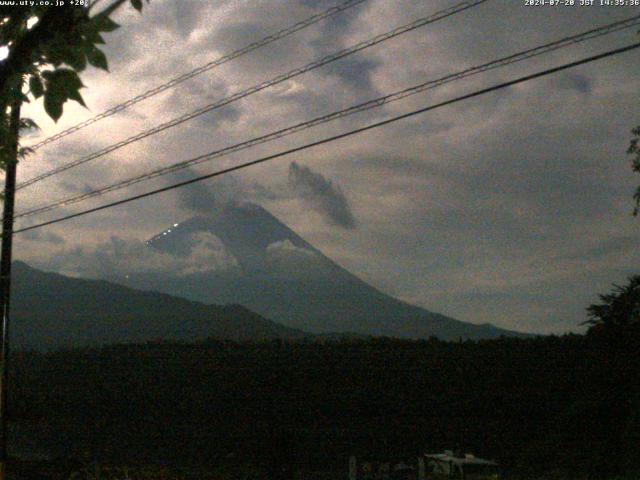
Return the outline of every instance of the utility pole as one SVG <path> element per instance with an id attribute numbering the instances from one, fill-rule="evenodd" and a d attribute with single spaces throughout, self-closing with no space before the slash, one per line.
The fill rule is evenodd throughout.
<path id="1" fill-rule="evenodd" d="M 0 348 L 0 480 L 6 480 L 7 448 L 7 397 L 9 346 L 9 316 L 11 277 L 12 249 L 16 175 L 18 156 L 18 149 L 21 102 L 17 99 L 11 107 L 9 130 L 11 135 L 7 162 L 5 168 L 4 208 L 2 223 L 2 234 L 0 256 L 0 312 L 2 316 L 2 326 Z"/>

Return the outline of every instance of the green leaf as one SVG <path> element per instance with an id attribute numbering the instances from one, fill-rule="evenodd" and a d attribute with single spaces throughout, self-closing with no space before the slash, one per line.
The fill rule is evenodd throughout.
<path id="1" fill-rule="evenodd" d="M 61 116 L 63 111 L 63 104 L 66 99 L 60 92 L 52 91 L 48 90 L 45 94 L 44 99 L 44 107 L 47 114 L 55 121 L 56 123 Z"/>
<path id="2" fill-rule="evenodd" d="M 75 70 L 79 72 L 83 71 L 86 67 L 86 56 L 81 46 L 69 46 L 64 49 L 63 56 L 63 62 L 70 66 Z"/>
<path id="3" fill-rule="evenodd" d="M 41 76 L 45 79 L 46 87 L 44 104 L 45 110 L 54 121 L 58 120 L 62 114 L 63 106 L 67 99 L 72 99 L 86 107 L 85 103 L 79 92 L 83 85 L 78 75 L 75 71 L 64 68 L 51 71 L 44 71 Z"/>
<path id="4" fill-rule="evenodd" d="M 66 93 L 73 91 L 76 91 L 84 86 L 76 72 L 70 69 L 62 68 L 52 71 L 42 72 L 47 82 L 47 89 L 56 89 Z"/>
<path id="5" fill-rule="evenodd" d="M 24 160 L 27 156 L 32 155 L 35 151 L 31 148 L 27 147 L 20 147 L 17 153 L 17 155 L 20 160 Z"/>
<path id="6" fill-rule="evenodd" d="M 36 122 L 35 123 L 32 119 L 26 118 L 21 118 L 20 121 L 19 129 L 22 130 L 39 130 L 39 127 Z"/>
<path id="7" fill-rule="evenodd" d="M 96 32 L 86 38 L 93 44 L 104 44 L 106 43 L 104 39 L 100 33 Z"/>
<path id="8" fill-rule="evenodd" d="M 35 98 L 40 98 L 44 93 L 44 87 L 41 79 L 39 75 L 35 74 L 30 77 L 29 82 L 29 87 L 32 93 Z"/>
<path id="9" fill-rule="evenodd" d="M 82 34 L 86 41 L 88 47 L 94 44 L 104 44 L 105 42 L 103 38 L 100 34 L 96 25 L 95 22 L 86 22 L 81 28 Z"/>
<path id="10" fill-rule="evenodd" d="M 142 11 L 143 5 L 142 0 L 131 0 L 131 3 L 134 9 L 135 8 L 138 12 Z"/>
<path id="11" fill-rule="evenodd" d="M 93 47 L 87 51 L 87 59 L 90 64 L 95 67 L 108 71 L 108 64 L 107 59 L 105 55 L 102 51 L 97 48 Z"/>
<path id="12" fill-rule="evenodd" d="M 68 98 L 69 98 L 76 101 L 84 107 L 86 108 L 86 105 L 79 91 L 75 90 L 73 91 L 68 92 Z"/>
<path id="13" fill-rule="evenodd" d="M 95 25 L 98 32 L 111 32 L 115 30 L 121 26 L 106 16 L 100 16 L 95 18 Z"/>

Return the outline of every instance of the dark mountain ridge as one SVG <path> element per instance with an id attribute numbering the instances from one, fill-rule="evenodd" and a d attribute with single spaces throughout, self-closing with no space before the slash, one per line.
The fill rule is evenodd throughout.
<path id="1" fill-rule="evenodd" d="M 255 340 L 275 338 L 301 338 L 305 336 L 304 332 L 277 324 L 258 315 L 239 305 L 208 305 L 161 293 L 136 290 L 106 281 L 73 278 L 53 273 L 48 273 L 32 268 L 23 262 L 15 261 L 13 267 L 12 319 L 11 330 L 12 344 L 20 348 L 54 348 L 117 343 L 142 342 L 153 340 L 169 340 L 192 341 L 210 337 L 223 339 L 244 340 Z"/>

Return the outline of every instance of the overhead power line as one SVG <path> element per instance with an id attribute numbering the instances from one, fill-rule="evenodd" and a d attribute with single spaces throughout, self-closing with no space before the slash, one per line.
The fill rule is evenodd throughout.
<path id="1" fill-rule="evenodd" d="M 403 34 L 451 16 L 486 2 L 487 0 L 467 0 L 454 6 L 396 28 L 388 32 L 381 34 L 352 46 L 334 53 L 261 83 L 171 120 L 95 152 L 87 156 L 56 168 L 20 183 L 16 187 L 17 191 L 52 176 L 101 157 L 130 144 L 183 123 L 261 91 L 338 60 Z"/>
<path id="2" fill-rule="evenodd" d="M 346 138 L 405 119 L 472 98 L 552 74 L 578 66 L 640 48 L 640 43 L 636 43 L 579 60 L 532 74 L 524 76 L 442 102 L 419 109 L 343 133 L 264 157 L 220 170 L 185 181 L 177 183 L 96 207 L 16 230 L 12 233 L 20 233 L 65 221 L 155 195 L 246 168 L 318 146 Z"/>
<path id="3" fill-rule="evenodd" d="M 369 0 L 348 0 L 343 3 L 307 18 L 297 23 L 265 37 L 244 47 L 227 54 L 144 92 L 97 115 L 47 138 L 28 148 L 35 150 L 78 131 L 101 120 L 126 109 L 133 105 L 167 90 L 185 81 L 237 58 L 256 50 L 311 26 L 325 19 L 356 6 Z"/>
<path id="4" fill-rule="evenodd" d="M 457 80 L 515 63 L 572 45 L 616 32 L 640 24 L 640 15 L 593 29 L 511 55 L 477 66 L 433 80 L 428 81 L 357 105 L 303 122 L 260 136 L 187 160 L 179 162 L 102 187 L 77 195 L 58 200 L 51 203 L 17 213 L 15 218 L 25 217 L 50 211 L 59 207 L 71 205 L 165 175 L 218 158 L 310 128 L 357 113 L 369 110 L 440 86 Z"/>

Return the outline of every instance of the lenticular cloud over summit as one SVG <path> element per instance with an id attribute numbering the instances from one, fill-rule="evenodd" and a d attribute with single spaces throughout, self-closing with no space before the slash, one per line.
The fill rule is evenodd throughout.
<path id="1" fill-rule="evenodd" d="M 319 213 L 330 223 L 348 229 L 353 229 L 357 225 L 349 203 L 345 195 L 339 185 L 327 179 L 319 173 L 313 171 L 308 167 L 299 165 L 295 162 L 291 162 L 289 169 L 289 182 L 294 191 L 298 194 L 305 204 Z"/>

